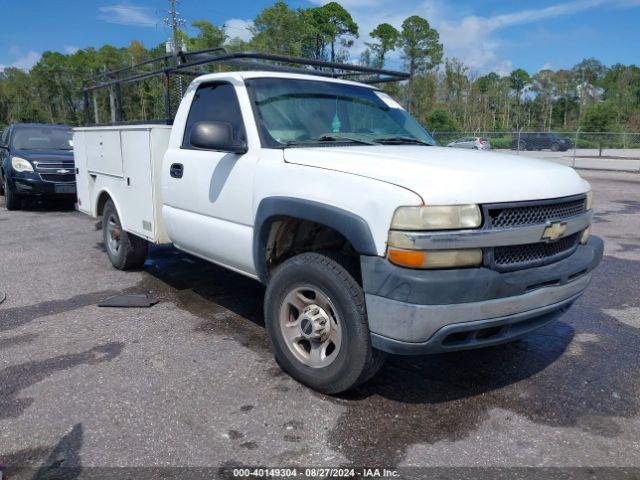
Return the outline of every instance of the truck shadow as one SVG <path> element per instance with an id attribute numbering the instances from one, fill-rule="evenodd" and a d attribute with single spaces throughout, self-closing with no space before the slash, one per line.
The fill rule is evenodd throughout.
<path id="1" fill-rule="evenodd" d="M 88 350 L 82 352 L 65 354 L 42 360 L 35 360 L 16 365 L 9 366 L 0 371 L 0 383 L 3 387 L 0 393 L 0 419 L 11 418 L 18 418 L 34 402 L 33 398 L 20 395 L 24 390 L 48 378 L 58 372 L 68 370 L 83 365 L 94 365 L 111 361 L 119 356 L 124 348 L 124 344 L 120 342 L 111 342 L 102 345 L 98 345 Z"/>
<path id="2" fill-rule="evenodd" d="M 556 428 L 578 428 L 592 435 L 615 437 L 621 433 L 621 425 L 614 417 L 634 417 L 640 410 L 638 352 L 640 348 L 640 330 L 621 321 L 610 310 L 640 307 L 636 276 L 640 262 L 606 257 L 596 274 L 589 291 L 561 320 L 515 343 L 480 350 L 418 357 L 390 357 L 378 375 L 362 386 L 338 397 L 316 394 L 319 400 L 340 405 L 344 411 L 327 437 L 332 447 L 346 456 L 355 465 L 397 465 L 413 445 L 428 445 L 443 441 L 457 441 L 468 437 L 487 421 L 498 434 L 509 435 L 510 422 L 526 422 Z M 156 288 L 164 289 L 168 300 L 202 319 L 196 330 L 205 333 L 222 334 L 270 359 L 262 317 L 263 286 L 252 280 L 163 246 L 153 251 L 145 268 Z"/>
<path id="3" fill-rule="evenodd" d="M 202 319 L 196 328 L 197 332 L 223 335 L 230 340 L 234 340 L 262 355 L 270 355 L 263 317 L 263 301 L 265 289 L 262 284 L 254 280 L 179 251 L 169 246 L 152 246 L 144 270 L 152 276 L 137 287 L 146 291 L 152 291 L 162 301 L 168 301 Z"/>
<path id="4" fill-rule="evenodd" d="M 74 211 L 74 207 L 75 201 L 56 199 L 25 198 L 22 203 L 22 210 L 37 213 L 62 212 L 67 212 Z"/>
<path id="5" fill-rule="evenodd" d="M 69 480 L 79 478 L 82 471 L 81 459 L 80 454 L 83 442 L 83 425 L 79 422 L 53 446 L 32 448 L 2 455 L 2 459 L 7 469 L 4 473 L 10 478 L 28 478 L 40 480 L 49 479 Z"/>
<path id="6" fill-rule="evenodd" d="M 345 411 L 329 436 L 331 444 L 355 464 L 368 464 L 375 459 L 378 464 L 394 466 L 400 462 L 413 446 L 463 440 L 473 434 L 490 442 L 492 436 L 511 437 L 513 442 L 521 442 L 523 448 L 532 447 L 531 435 L 524 438 L 519 434 L 527 423 L 553 428 L 578 428 L 588 436 L 615 437 L 621 434 L 623 425 L 618 419 L 635 417 L 640 411 L 640 372 L 637 367 L 640 348 L 640 330 L 620 320 L 626 310 L 640 306 L 635 275 L 640 263 L 606 257 L 587 294 L 561 320 L 515 343 L 481 350 L 410 358 L 392 357 L 379 374 L 366 384 L 334 401 L 344 406 Z"/>

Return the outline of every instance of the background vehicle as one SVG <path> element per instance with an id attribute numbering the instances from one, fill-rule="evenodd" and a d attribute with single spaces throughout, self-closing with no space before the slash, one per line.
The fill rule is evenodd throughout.
<path id="1" fill-rule="evenodd" d="M 117 269 L 141 267 L 147 255 L 147 242 L 172 242 L 177 248 L 263 282 L 267 286 L 264 306 L 266 327 L 277 362 L 297 380 L 327 394 L 341 392 L 367 380 L 378 370 L 388 352 L 409 355 L 477 348 L 512 341 L 556 319 L 584 292 L 603 253 L 603 241 L 588 234 L 593 213 L 589 185 L 568 167 L 537 160 L 436 147 L 432 138 L 395 100 L 373 86 L 335 78 L 356 73 L 365 81 L 407 78 L 394 72 L 268 55 L 269 60 L 280 59 L 279 71 L 257 70 L 201 75 L 189 85 L 171 126 L 154 123 L 75 129 L 74 146 L 78 171 L 78 206 L 82 211 L 103 219 L 103 236 L 109 258 Z M 174 72 L 203 64 L 266 57 L 262 54 L 223 53 L 176 65 Z M 314 71 L 289 68 L 294 61 L 318 68 Z M 88 89 L 112 87 L 114 76 Z"/>
<path id="2" fill-rule="evenodd" d="M 557 136 L 555 133 L 547 132 L 539 132 L 531 133 L 523 132 L 518 135 L 514 135 L 512 141 L 512 149 L 521 150 L 536 150 L 549 149 L 553 151 L 565 151 L 573 147 L 573 143 L 569 138 Z"/>
<path id="3" fill-rule="evenodd" d="M 63 125 L 33 124 L 17 124 L 9 125 L 0 138 L 0 191 L 5 197 L 6 208 L 10 210 L 19 209 L 25 197 L 55 197 L 74 201 L 76 197 L 74 164 L 71 127 Z"/>
<path id="4" fill-rule="evenodd" d="M 491 146 L 489 140 L 483 137 L 463 137 L 448 144 L 447 147 L 460 148 L 472 149 L 481 150 L 490 150 Z"/>

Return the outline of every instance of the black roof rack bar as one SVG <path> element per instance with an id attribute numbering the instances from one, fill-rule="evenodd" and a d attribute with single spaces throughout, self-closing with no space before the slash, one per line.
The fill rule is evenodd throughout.
<path id="1" fill-rule="evenodd" d="M 168 62 L 173 62 L 174 56 L 166 53 L 165 55 L 156 57 L 133 65 L 110 71 L 100 73 L 86 80 L 85 83 L 95 81 L 101 78 L 110 77 L 128 71 L 135 71 L 140 67 L 162 61 L 168 66 L 172 64 Z M 191 52 L 181 52 L 177 55 L 184 63 L 188 57 L 197 56 L 208 53 L 220 52 L 228 53 L 225 48 L 217 47 L 219 48 L 212 48 Z"/>
<path id="2" fill-rule="evenodd" d="M 123 119 L 120 88 L 122 84 L 138 81 L 157 76 L 163 76 L 164 108 L 167 119 L 172 116 L 169 88 L 170 75 L 200 76 L 211 72 L 198 72 L 194 67 L 219 64 L 257 70 L 273 71 L 311 75 L 356 81 L 363 83 L 372 84 L 402 81 L 409 78 L 410 74 L 403 72 L 356 65 L 257 52 L 229 52 L 224 48 L 212 48 L 191 52 L 179 52 L 175 56 L 169 54 L 151 59 L 138 64 L 95 75 L 85 81 L 83 90 L 86 122 L 89 123 L 89 94 L 101 89 L 110 88 L 110 95 L 115 99 L 112 105 L 112 117 L 119 121 Z M 149 70 L 139 70 L 157 62 L 164 62 L 162 67 Z M 96 113 L 96 123 L 100 123 Z"/>
<path id="3" fill-rule="evenodd" d="M 169 68 L 163 68 L 155 70 L 141 73 L 127 77 L 123 79 L 117 79 L 108 81 L 94 85 L 85 87 L 83 92 L 89 92 L 101 89 L 112 86 L 118 84 L 128 83 L 159 75 L 165 73 L 173 71 L 173 69 Z"/>
<path id="4" fill-rule="evenodd" d="M 90 91 L 112 85 L 116 83 L 126 83 L 165 73 L 177 73 L 184 69 L 209 64 L 232 64 L 240 65 L 234 60 L 260 60 L 331 69 L 331 72 L 314 69 L 296 69 L 282 65 L 274 65 L 262 63 L 247 63 L 241 66 L 252 68 L 259 68 L 287 72 L 326 76 L 331 76 L 339 78 L 350 74 L 356 76 L 366 74 L 377 75 L 369 81 L 400 81 L 410 78 L 408 73 L 342 63 L 324 61 L 256 52 L 245 52 L 229 53 L 223 48 L 216 48 L 187 53 L 179 53 L 179 57 L 184 63 L 142 72 L 123 78 L 113 78 L 114 75 L 128 71 L 134 71 L 138 67 L 147 65 L 162 60 L 169 60 L 174 58 L 170 55 L 155 58 L 133 66 L 123 68 L 109 72 L 105 72 L 88 79 L 86 83 L 86 90 Z M 111 78 L 110 80 L 93 85 L 87 85 L 101 78 Z M 206 54 L 220 51 L 221 55 L 208 55 Z M 194 57 L 194 61 L 188 61 Z"/>
<path id="5" fill-rule="evenodd" d="M 408 79 L 410 75 L 408 73 L 342 63 L 324 61 L 279 55 L 256 52 L 238 52 L 219 56 L 212 58 L 205 58 L 181 65 L 177 66 L 175 69 L 183 68 L 201 65 L 209 63 L 221 63 L 229 60 L 238 59 L 251 59 L 281 62 L 325 68 L 330 68 L 333 70 L 338 70 L 349 71 L 358 74 L 368 73 L 395 77 L 397 81 Z M 305 73 L 313 75 L 316 70 L 309 70 Z"/>

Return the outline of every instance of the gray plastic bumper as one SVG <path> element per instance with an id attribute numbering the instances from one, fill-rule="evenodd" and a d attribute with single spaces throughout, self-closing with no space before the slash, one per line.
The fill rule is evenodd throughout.
<path id="1" fill-rule="evenodd" d="M 588 244 L 580 247 L 570 257 L 551 265 L 503 274 L 483 268 L 440 271 L 415 271 L 393 266 L 383 259 L 369 261 L 363 260 L 363 280 L 372 341 L 377 348 L 393 353 L 418 354 L 474 348 L 506 342 L 522 336 L 557 318 L 584 292 L 591 279 L 591 272 L 601 261 L 604 243 L 598 238 L 592 237 Z M 442 302 L 433 303 L 434 298 Z"/>

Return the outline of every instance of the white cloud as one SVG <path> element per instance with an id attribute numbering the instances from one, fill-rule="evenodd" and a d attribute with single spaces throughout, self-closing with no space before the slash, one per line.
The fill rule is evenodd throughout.
<path id="1" fill-rule="evenodd" d="M 32 50 L 21 56 L 8 65 L 0 64 L 0 71 L 4 71 L 5 68 L 11 67 L 21 69 L 27 71 L 31 69 L 41 58 L 41 54 Z M 19 52 L 16 46 L 9 49 L 14 54 Z"/>
<path id="2" fill-rule="evenodd" d="M 502 74 L 507 73 L 513 68 L 511 60 L 504 58 L 500 55 L 501 44 L 497 34 L 501 30 L 514 26 L 532 23 L 547 19 L 570 15 L 602 6 L 611 7 L 628 8 L 640 5 L 640 0 L 582 0 L 562 1 L 544 8 L 523 9 L 487 17 L 474 14 L 466 7 L 454 6 L 441 0 L 342 0 L 341 4 L 349 9 L 360 28 L 360 37 L 354 45 L 353 56 L 357 57 L 366 47 L 365 43 L 370 41 L 368 33 L 380 23 L 387 22 L 399 29 L 403 20 L 412 15 L 419 15 L 427 19 L 439 32 L 447 57 L 457 57 L 476 71 L 483 72 L 492 70 Z M 393 52 L 389 57 L 389 66 L 393 68 L 399 67 L 400 52 Z M 328 3 L 329 0 L 310 0 L 317 5 Z"/>
<path id="3" fill-rule="evenodd" d="M 123 25 L 145 27 L 154 27 L 158 24 L 158 20 L 155 16 L 151 8 L 134 6 L 125 4 L 119 4 L 117 5 L 105 6 L 99 8 L 100 13 L 99 18 L 108 23 Z"/>
<path id="4" fill-rule="evenodd" d="M 512 67 L 512 62 L 499 57 L 500 42 L 495 37 L 494 32 L 513 26 L 536 22 L 545 19 L 553 18 L 573 14 L 605 4 L 605 0 L 579 0 L 555 4 L 545 8 L 521 10 L 489 17 L 484 17 L 469 15 L 458 21 L 444 21 L 438 26 L 445 49 L 446 55 L 457 57 L 474 69 L 481 71 L 493 70 L 501 74 L 507 73 Z"/>
<path id="5" fill-rule="evenodd" d="M 226 34 L 231 38 L 240 38 L 241 40 L 248 41 L 252 38 L 252 34 L 249 28 L 253 27 L 253 22 L 251 20 L 239 19 L 230 19 L 225 21 L 223 26 Z"/>
<path id="6" fill-rule="evenodd" d="M 71 55 L 79 51 L 80 50 L 79 47 L 73 46 L 65 46 L 63 49 L 64 53 Z"/>
<path id="7" fill-rule="evenodd" d="M 605 4 L 606 0 L 580 0 L 563 3 L 560 3 L 544 8 L 524 10 L 495 16 L 487 19 L 487 26 L 492 30 L 508 27 L 514 25 L 533 22 L 539 20 L 571 14 L 573 14 Z"/>

